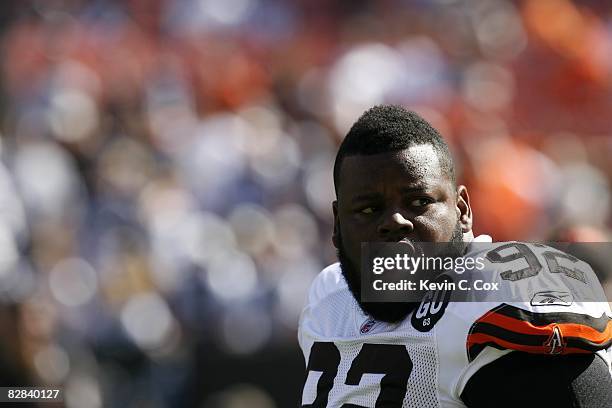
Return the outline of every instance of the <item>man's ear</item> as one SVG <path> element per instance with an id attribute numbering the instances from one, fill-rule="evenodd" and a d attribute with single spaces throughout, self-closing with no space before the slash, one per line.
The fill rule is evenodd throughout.
<path id="1" fill-rule="evenodd" d="M 473 219 L 467 187 L 463 185 L 459 185 L 457 188 L 457 201 L 456 208 L 458 219 L 462 228 L 462 233 L 468 233 L 472 231 Z"/>
<path id="2" fill-rule="evenodd" d="M 336 199 L 332 204 L 333 215 L 334 219 L 334 225 L 332 237 L 332 242 L 335 248 L 339 249 L 338 243 L 339 229 L 337 201 Z"/>

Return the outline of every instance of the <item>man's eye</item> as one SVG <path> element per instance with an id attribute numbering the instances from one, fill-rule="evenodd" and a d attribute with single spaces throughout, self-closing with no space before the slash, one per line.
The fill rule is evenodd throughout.
<path id="1" fill-rule="evenodd" d="M 429 198 L 428 198 L 422 197 L 424 198 L 419 198 L 415 199 L 410 202 L 410 205 L 414 207 L 422 207 L 427 205 L 433 202 L 434 201 Z"/>
<path id="2" fill-rule="evenodd" d="M 369 215 L 374 213 L 376 209 L 375 207 L 367 207 L 357 211 L 361 214 Z"/>

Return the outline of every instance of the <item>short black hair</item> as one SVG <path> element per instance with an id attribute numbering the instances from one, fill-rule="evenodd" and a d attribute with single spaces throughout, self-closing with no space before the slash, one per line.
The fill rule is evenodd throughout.
<path id="1" fill-rule="evenodd" d="M 429 144 L 433 147 L 438 156 L 442 170 L 446 173 L 452 183 L 456 184 L 455 172 L 453 159 L 448 146 L 444 139 L 434 127 L 419 115 L 400 106 L 394 105 L 378 105 L 367 110 L 353 125 L 341 144 L 335 159 L 333 174 L 336 194 L 338 193 L 340 171 L 342 162 L 345 157 L 355 155 L 371 155 L 402 150 L 417 145 Z"/>

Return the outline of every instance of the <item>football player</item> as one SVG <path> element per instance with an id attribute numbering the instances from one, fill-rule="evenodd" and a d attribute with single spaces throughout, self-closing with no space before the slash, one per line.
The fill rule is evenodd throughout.
<path id="1" fill-rule="evenodd" d="M 588 265 L 543 245 L 516 243 L 492 243 L 489 236 L 474 237 L 472 230 L 473 217 L 467 187 L 456 184 L 453 160 L 445 141 L 431 125 L 416 114 L 396 106 L 377 106 L 365 112 L 352 127 L 339 148 L 334 168 L 334 179 L 337 199 L 333 204 L 334 223 L 333 242 L 338 252 L 339 263 L 328 266 L 315 278 L 300 320 L 298 338 L 307 366 L 301 407 L 421 407 L 612 407 L 612 379 L 610 346 L 612 342 L 611 312 L 607 302 L 584 301 L 604 298 L 602 289 Z M 495 298 L 459 302 L 442 293 L 426 294 L 420 302 L 363 302 L 361 296 L 361 242 L 402 243 L 412 248 L 420 242 L 449 243 L 454 256 L 478 256 L 479 250 L 486 261 L 484 274 L 501 286 Z M 576 264 L 574 269 L 560 268 L 559 257 Z M 528 267 L 509 266 L 510 261 L 521 259 Z M 542 292 L 537 289 L 556 289 Z"/>

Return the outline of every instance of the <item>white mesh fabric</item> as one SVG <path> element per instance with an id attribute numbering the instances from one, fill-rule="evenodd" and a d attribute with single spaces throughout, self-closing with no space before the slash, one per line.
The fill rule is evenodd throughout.
<path id="1" fill-rule="evenodd" d="M 437 361 L 438 361 L 432 336 L 425 341 L 418 343 L 408 342 L 406 345 L 410 356 L 413 362 L 413 368 L 408 383 L 408 388 L 404 402 L 403 407 L 426 408 L 440 407 L 437 396 L 436 385 L 438 380 L 437 375 L 438 370 Z"/>
<path id="2" fill-rule="evenodd" d="M 354 404 L 366 407 L 374 407 L 380 392 L 380 382 L 384 374 L 364 374 L 357 386 L 345 384 L 349 370 L 364 344 L 389 344 L 405 346 L 413 366 L 408 379 L 407 390 L 402 407 L 435 408 L 439 407 L 436 384 L 437 380 L 435 337 L 433 332 L 423 333 L 412 328 L 409 318 L 399 325 L 393 325 L 377 321 L 367 334 L 359 333 L 360 326 L 369 319 L 362 311 L 342 281 L 338 282 L 327 276 L 324 287 L 318 286 L 316 296 L 310 297 L 312 302 L 305 310 L 300 327 L 302 341 L 306 356 L 310 354 L 310 348 L 314 342 L 333 342 L 340 353 L 340 361 L 332 389 L 329 394 L 328 407 L 339 407 L 345 404 Z M 310 404 L 315 399 L 317 383 L 321 373 L 310 372 L 305 385 L 302 404 Z"/>

